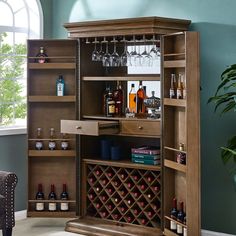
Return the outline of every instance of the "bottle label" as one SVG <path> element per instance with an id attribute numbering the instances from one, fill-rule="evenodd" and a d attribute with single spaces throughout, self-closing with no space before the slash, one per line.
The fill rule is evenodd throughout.
<path id="1" fill-rule="evenodd" d="M 40 141 L 36 141 L 35 146 L 37 150 L 42 150 L 43 148 L 43 143 Z"/>
<path id="2" fill-rule="evenodd" d="M 45 60 L 44 56 L 39 56 L 38 63 L 42 63 L 40 64 L 45 63 L 46 60 Z"/>
<path id="3" fill-rule="evenodd" d="M 36 211 L 43 211 L 44 209 L 44 203 L 38 203 L 40 202 L 36 203 Z"/>
<path id="4" fill-rule="evenodd" d="M 181 89 L 177 89 L 177 99 L 182 99 L 182 93 Z"/>
<path id="5" fill-rule="evenodd" d="M 48 207 L 49 211 L 56 211 L 56 203 L 49 203 Z"/>
<path id="6" fill-rule="evenodd" d="M 113 103 L 114 104 L 109 104 L 108 102 L 108 113 L 111 114 L 115 114 L 115 104 Z"/>
<path id="7" fill-rule="evenodd" d="M 62 141 L 61 144 L 61 149 L 63 150 L 67 150 L 69 145 L 67 141 Z"/>
<path id="8" fill-rule="evenodd" d="M 183 227 L 181 225 L 177 224 L 177 232 L 178 234 L 182 234 L 183 232 Z"/>
<path id="9" fill-rule="evenodd" d="M 55 150 L 56 146 L 56 143 L 53 141 L 49 141 L 49 149 L 51 150 Z"/>
<path id="10" fill-rule="evenodd" d="M 62 211 L 68 211 L 69 209 L 69 204 L 67 203 L 62 202 L 60 205 L 61 212 Z"/>
<path id="11" fill-rule="evenodd" d="M 176 230 L 177 228 L 177 226 L 176 222 L 172 221 L 170 221 L 170 229 L 172 230 Z"/>
<path id="12" fill-rule="evenodd" d="M 187 236 L 187 228 L 184 227 L 183 234 L 183 236 Z"/>
<path id="13" fill-rule="evenodd" d="M 169 93 L 170 97 L 170 98 L 174 98 L 175 97 L 175 93 L 174 89 L 170 89 Z"/>
<path id="14" fill-rule="evenodd" d="M 64 84 L 62 83 L 58 83 L 57 86 L 57 96 L 64 96 Z"/>

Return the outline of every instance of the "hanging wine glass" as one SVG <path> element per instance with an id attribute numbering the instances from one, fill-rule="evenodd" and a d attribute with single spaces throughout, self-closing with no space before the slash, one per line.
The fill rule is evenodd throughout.
<path id="1" fill-rule="evenodd" d="M 96 36 L 95 39 L 93 43 L 94 43 L 94 49 L 92 53 L 92 61 L 98 61 L 99 55 L 99 53 L 97 49 L 97 43 L 99 43 L 97 40 Z"/>
<path id="2" fill-rule="evenodd" d="M 111 66 L 110 59 L 111 56 L 108 51 L 108 42 L 104 36 L 104 41 L 102 42 L 106 44 L 106 49 L 105 53 L 102 58 L 102 63 L 104 67 L 110 67 Z"/>
<path id="3" fill-rule="evenodd" d="M 130 55 L 128 51 L 127 50 L 127 41 L 124 36 L 122 42 L 124 42 L 124 51 L 120 57 L 120 62 L 121 66 L 129 66 L 130 64 Z"/>
<path id="4" fill-rule="evenodd" d="M 133 48 L 131 52 L 130 53 L 130 62 L 131 66 L 134 66 L 135 64 L 135 58 L 137 55 L 138 54 L 136 50 L 136 42 L 135 35 L 133 35 L 133 41 L 132 39 L 133 43 Z"/>
<path id="5" fill-rule="evenodd" d="M 137 54 L 134 59 L 134 64 L 137 68 L 138 67 L 142 66 L 142 56 L 140 52 L 141 47 L 142 46 L 138 45 L 138 50 Z"/>
<path id="6" fill-rule="evenodd" d="M 155 35 L 153 35 L 152 42 L 152 47 L 149 53 L 152 57 L 154 61 L 155 60 L 159 59 L 160 54 L 160 50 L 159 49 L 159 53 L 156 46 L 157 40 L 155 39 Z"/>
<path id="7" fill-rule="evenodd" d="M 116 51 L 116 46 L 117 40 L 115 38 L 114 36 L 112 41 L 114 44 L 114 50 L 112 54 L 111 55 L 110 59 L 111 63 L 110 61 L 111 66 L 116 67 L 118 67 L 120 64 L 120 57 L 118 53 Z"/>
<path id="8" fill-rule="evenodd" d="M 105 53 L 103 50 L 103 41 L 101 41 L 100 44 L 100 49 L 98 53 L 98 61 L 102 61 L 103 57 Z"/>
<path id="9" fill-rule="evenodd" d="M 147 42 L 144 34 L 143 36 L 144 46 L 144 50 L 142 54 L 141 53 L 142 57 L 142 66 L 151 66 L 152 64 L 152 55 L 151 57 L 150 53 L 147 52 Z"/>

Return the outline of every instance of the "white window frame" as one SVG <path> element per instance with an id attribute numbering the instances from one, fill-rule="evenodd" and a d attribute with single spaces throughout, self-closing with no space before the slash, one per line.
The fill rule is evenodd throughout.
<path id="1" fill-rule="evenodd" d="M 27 32 L 28 36 L 28 38 L 34 38 L 29 36 L 33 33 L 31 33 L 30 20 L 30 15 L 27 1 L 28 2 L 33 1 L 31 0 L 21 0 L 24 2 L 26 10 L 28 13 L 28 24 L 27 28 L 20 27 L 10 26 L 1 26 L 0 24 L 0 33 L 7 32 L 17 32 L 21 33 L 23 32 Z M 9 126 L 9 127 L 0 128 L 0 136 L 11 135 L 26 134 L 27 132 L 27 128 L 26 126 L 20 127 Z M 35 0 L 38 7 L 39 15 L 40 26 L 39 33 L 39 37 L 37 38 L 43 38 L 43 14 L 42 7 L 40 1 L 41 0 Z M 7 1 L 1 0 L 0 0 L 1 2 L 5 2 Z M 13 27 L 14 29 L 14 30 L 12 29 Z"/>

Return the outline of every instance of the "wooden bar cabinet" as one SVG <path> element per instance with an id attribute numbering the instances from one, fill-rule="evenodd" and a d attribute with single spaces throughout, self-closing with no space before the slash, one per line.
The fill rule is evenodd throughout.
<path id="1" fill-rule="evenodd" d="M 29 158 L 29 174 L 33 176 L 29 188 L 29 213 L 34 202 L 32 194 L 36 191 L 34 187 L 40 174 L 44 175 L 48 173 L 52 175 L 60 169 L 68 169 L 68 180 L 73 201 L 71 205 L 78 218 L 68 221 L 66 231 L 88 235 L 130 235 L 134 236 L 155 235 L 178 235 L 170 230 L 172 201 L 174 197 L 185 203 L 186 221 L 182 223 L 177 222 L 188 235 L 195 236 L 200 235 L 201 224 L 200 211 L 200 166 L 199 103 L 199 36 L 197 32 L 191 32 L 187 31 L 191 22 L 187 20 L 153 17 L 138 18 L 67 23 L 63 26 L 68 30 L 68 38 L 65 44 L 60 46 L 57 51 L 68 60 L 72 56 L 75 63 L 69 74 L 76 68 L 76 74 L 69 76 L 73 82 L 74 90 L 63 98 L 54 98 L 49 90 L 50 77 L 53 70 L 47 69 L 40 70 L 38 63 L 31 63 L 30 59 L 36 52 L 30 52 L 29 62 L 29 94 L 34 85 L 41 84 L 41 89 L 28 97 L 29 105 L 29 133 L 33 138 L 32 132 L 41 121 L 36 120 L 45 113 L 44 107 L 50 109 L 57 128 L 60 119 L 60 133 L 70 133 L 72 141 L 72 149 L 66 152 L 73 152 L 72 158 L 65 158 L 61 151 L 57 158 L 53 158 L 52 152 L 46 151 L 41 157 Z M 128 118 L 121 116 L 108 117 L 103 114 L 103 93 L 107 86 L 114 89 L 119 81 L 125 92 L 129 90 L 130 82 L 151 82 L 159 84 L 161 101 L 160 118 L 156 119 L 149 119 L 145 116 L 137 116 L 133 118 Z M 107 42 L 110 54 L 114 49 L 115 40 L 117 51 L 121 56 L 125 46 L 136 47 L 153 44 L 153 38 L 160 47 L 160 64 L 158 72 L 146 73 L 139 73 L 131 72 L 127 66 L 112 67 L 104 67 L 101 62 L 91 60 L 91 55 L 96 47 L 104 50 Z M 159 146 L 161 153 L 160 165 L 148 165 L 133 163 L 131 159 L 131 148 L 142 145 L 153 146 Z M 122 147 L 122 158 L 118 160 L 102 160 L 100 151 L 101 141 L 108 138 L 113 143 Z M 185 79 L 186 96 L 180 99 L 170 98 L 171 74 L 182 74 Z M 50 48 L 58 45 L 46 40 L 37 44 L 38 48 L 42 44 L 48 51 L 48 56 L 50 60 Z M 186 164 L 180 164 L 175 160 L 178 153 L 186 155 Z M 73 45 L 73 51 L 66 55 L 68 45 Z M 44 65 L 49 67 L 53 66 L 53 59 Z M 184 150 L 179 151 L 179 143 L 184 143 Z M 36 174 L 31 170 L 39 168 L 40 173 Z M 125 104 L 128 98 L 128 93 L 124 92 Z M 49 168 L 49 165 L 58 166 L 58 169 Z M 29 156 L 33 153 L 40 153 L 30 149 Z M 47 211 L 40 214 L 47 216 Z M 33 76 L 31 70 L 37 72 Z M 33 139 L 29 138 L 29 146 Z M 31 47 L 36 44 L 30 42 Z M 30 124 L 35 120 L 36 124 Z"/>

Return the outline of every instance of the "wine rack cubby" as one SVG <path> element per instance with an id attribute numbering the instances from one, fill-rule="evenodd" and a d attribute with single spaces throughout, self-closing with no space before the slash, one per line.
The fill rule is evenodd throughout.
<path id="1" fill-rule="evenodd" d="M 160 227 L 161 217 L 161 198 L 160 194 L 161 188 L 161 172 L 157 170 L 140 169 L 136 169 L 123 167 L 109 166 L 98 164 L 84 163 L 85 171 L 84 178 L 86 178 L 86 197 L 86 205 L 84 209 L 86 215 L 89 216 L 115 221 L 121 223 L 125 223 L 153 227 Z"/>

